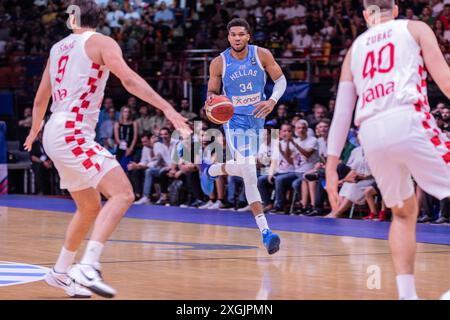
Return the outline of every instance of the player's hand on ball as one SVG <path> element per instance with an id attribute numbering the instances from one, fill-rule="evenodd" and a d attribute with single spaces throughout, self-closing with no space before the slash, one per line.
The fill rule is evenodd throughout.
<path id="1" fill-rule="evenodd" d="M 207 108 L 205 107 L 209 104 L 211 104 L 211 103 L 216 96 L 217 98 L 217 95 L 213 94 L 211 94 L 211 95 L 206 98 L 208 99 L 206 99 L 204 104 L 204 108 Z"/>
<path id="2" fill-rule="evenodd" d="M 253 115 L 257 118 L 264 118 L 270 114 L 274 108 L 276 104 L 274 100 L 270 99 L 269 100 L 263 101 L 260 102 L 255 105 L 255 110 L 253 111 Z"/>

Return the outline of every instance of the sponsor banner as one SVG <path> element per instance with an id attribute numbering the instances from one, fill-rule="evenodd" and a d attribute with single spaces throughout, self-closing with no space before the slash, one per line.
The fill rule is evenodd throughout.
<path id="1" fill-rule="evenodd" d="M 259 102 L 261 101 L 261 94 L 259 91 L 258 93 L 242 96 L 232 96 L 232 103 L 234 107 L 245 106 L 254 105 Z"/>

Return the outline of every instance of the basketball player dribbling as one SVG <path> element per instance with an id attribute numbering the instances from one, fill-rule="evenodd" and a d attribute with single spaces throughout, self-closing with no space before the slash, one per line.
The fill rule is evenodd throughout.
<path id="1" fill-rule="evenodd" d="M 396 276 L 399 299 L 418 299 L 414 276 L 414 264 L 416 248 L 416 223 L 418 212 L 412 177 L 423 190 L 439 199 L 450 197 L 450 142 L 437 126 L 428 106 L 426 79 L 428 70 L 439 87 L 447 97 L 450 97 L 450 70 L 443 56 L 433 31 L 424 23 L 419 21 L 395 20 L 398 14 L 398 9 L 393 0 L 364 0 L 364 17 L 370 28 L 356 39 L 346 56 L 342 68 L 338 92 L 336 108 L 330 130 L 328 144 L 328 158 L 326 169 L 327 192 L 333 209 L 337 207 L 338 193 L 338 179 L 336 169 L 352 119 L 355 103 L 358 95 L 355 118 L 355 124 L 360 127 L 359 137 L 370 167 L 387 206 L 392 208 L 393 220 L 390 227 L 389 240 Z"/>
<path id="2" fill-rule="evenodd" d="M 280 242 L 279 236 L 270 230 L 263 211 L 261 196 L 257 188 L 256 157 L 257 148 L 254 148 L 259 130 L 264 128 L 265 117 L 270 113 L 286 89 L 286 80 L 280 67 L 269 50 L 249 44 L 250 36 L 250 26 L 244 19 L 235 18 L 229 22 L 227 27 L 230 47 L 212 61 L 210 67 L 210 78 L 208 84 L 207 102 L 220 93 L 223 84 L 223 94 L 230 99 L 234 107 L 234 114 L 230 121 L 224 124 L 227 145 L 233 151 L 234 160 L 226 163 L 209 164 L 203 163 L 201 169 L 201 183 L 204 193 L 208 195 L 214 191 L 214 179 L 220 175 L 230 175 L 243 177 L 246 197 L 262 235 L 263 243 L 269 254 L 274 254 L 279 250 Z M 266 71 L 275 83 L 271 97 L 265 101 L 264 89 L 266 82 Z"/>
<path id="3" fill-rule="evenodd" d="M 113 39 L 94 32 L 101 12 L 94 0 L 75 0 L 70 3 L 80 8 L 79 15 L 69 14 L 69 20 L 73 33 L 53 46 L 35 98 L 31 131 L 24 145 L 26 150 L 31 150 L 32 143 L 41 129 L 49 98 L 54 98 L 51 108 L 52 116 L 45 126 L 43 141 L 45 150 L 54 163 L 61 178 L 61 188 L 68 189 L 76 204 L 77 210 L 67 229 L 64 244 L 54 267 L 46 276 L 45 281 L 50 285 L 64 290 L 70 297 L 90 297 L 93 292 L 104 297 L 113 297 L 117 291 L 104 282 L 101 275 L 99 261 L 103 250 L 104 244 L 134 200 L 133 190 L 127 177 L 119 164 L 111 154 L 94 141 L 96 125 L 107 79 L 110 71 L 119 78 L 127 91 L 163 111 L 167 119 L 184 134 L 190 133 L 186 120 L 179 114 L 144 81 L 141 77 L 131 70 L 123 59 L 120 47 Z M 79 264 L 73 265 L 77 250 L 93 224 L 93 230 L 84 254 Z M 100 194 L 104 195 L 108 200 L 102 208 Z"/>

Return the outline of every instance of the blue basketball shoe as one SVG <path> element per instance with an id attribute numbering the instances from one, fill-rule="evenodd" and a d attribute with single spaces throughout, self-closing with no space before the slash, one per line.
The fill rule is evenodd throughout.
<path id="1" fill-rule="evenodd" d="M 205 195 L 209 196 L 214 190 L 214 182 L 216 178 L 211 176 L 208 171 L 212 164 L 208 164 L 203 162 L 200 165 L 200 178 L 201 188 Z"/>
<path id="2" fill-rule="evenodd" d="M 271 255 L 279 251 L 280 245 L 280 237 L 269 229 L 265 229 L 262 231 L 263 243 L 267 250 L 270 255 Z"/>

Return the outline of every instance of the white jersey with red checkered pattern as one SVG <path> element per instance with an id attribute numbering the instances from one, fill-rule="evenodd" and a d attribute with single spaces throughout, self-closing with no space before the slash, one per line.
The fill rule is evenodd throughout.
<path id="1" fill-rule="evenodd" d="M 94 63 L 87 55 L 85 48 L 85 43 L 95 32 L 87 31 L 80 34 L 72 34 L 55 44 L 50 51 L 50 72 L 53 102 L 51 108 L 51 112 L 72 112 L 86 116 L 98 116 L 99 111 L 103 98 L 105 86 L 109 76 L 109 70 L 104 66 Z"/>
<path id="2" fill-rule="evenodd" d="M 406 105 L 416 106 L 417 111 L 429 112 L 426 82 L 426 73 L 420 47 L 407 28 L 409 20 L 393 20 L 372 27 L 355 40 L 352 47 L 351 68 L 358 96 L 355 119 L 355 123 L 358 127 L 363 121 L 383 112 Z"/>
<path id="3" fill-rule="evenodd" d="M 85 48 L 85 43 L 95 32 L 88 31 L 81 34 L 72 34 L 54 45 L 50 53 L 50 72 L 53 102 L 51 108 L 52 116 L 45 126 L 43 140 L 45 150 L 54 163 L 61 178 L 61 187 L 73 191 L 80 190 L 91 187 L 95 187 L 103 176 L 114 167 L 119 165 L 113 155 L 95 141 L 95 130 L 98 120 L 99 111 L 102 101 L 105 87 L 109 74 L 107 68 L 93 62 L 87 55 Z"/>

